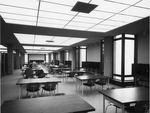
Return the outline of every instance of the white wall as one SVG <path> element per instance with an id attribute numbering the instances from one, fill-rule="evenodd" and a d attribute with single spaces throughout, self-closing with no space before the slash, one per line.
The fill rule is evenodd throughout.
<path id="1" fill-rule="evenodd" d="M 45 58 L 44 54 L 29 54 L 29 61 L 32 60 L 45 60 Z"/>
<path id="2" fill-rule="evenodd" d="M 91 45 L 87 46 L 87 61 L 100 62 L 101 57 L 100 59 L 101 56 L 100 55 L 101 50 L 100 45 L 100 43 L 98 43 Z"/>

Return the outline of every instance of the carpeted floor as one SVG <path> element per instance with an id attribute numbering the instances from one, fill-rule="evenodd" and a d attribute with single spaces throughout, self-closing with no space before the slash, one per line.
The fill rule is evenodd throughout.
<path id="1" fill-rule="evenodd" d="M 97 110 L 91 113 L 103 113 L 103 95 L 98 93 L 98 89 L 99 91 L 101 88 L 101 86 L 95 86 L 97 87 L 93 88 L 92 93 L 90 89 L 91 88 L 84 88 L 84 93 L 83 97 L 80 90 L 76 92 L 76 84 L 75 80 L 70 79 L 67 81 L 63 81 L 63 78 L 58 75 L 53 75 L 62 81 L 59 85 L 58 93 L 65 93 L 66 95 L 71 94 L 76 94 L 80 96 L 86 101 L 94 107 Z M 2 103 L 7 100 L 14 100 L 18 99 L 19 90 L 19 86 L 16 85 L 17 80 L 21 78 L 21 71 L 19 70 L 14 70 L 13 74 L 11 75 L 7 75 L 2 77 L 1 80 L 1 103 Z M 113 106 L 108 108 L 107 113 L 115 113 L 115 106 L 114 108 Z M 26 96 L 26 91 L 24 86 L 23 91 L 23 97 L 25 100 Z M 110 83 L 110 87 L 114 87 L 117 88 L 119 87 L 111 84 Z M 49 96 L 49 93 L 45 93 L 45 96 Z M 118 109 L 118 113 L 121 113 L 121 111 L 122 110 Z M 105 85 L 104 90 L 108 87 L 106 86 Z M 40 89 L 40 93 L 41 95 L 41 91 Z M 41 97 L 36 97 L 39 98 Z M 52 76 L 51 74 L 50 76 Z"/>

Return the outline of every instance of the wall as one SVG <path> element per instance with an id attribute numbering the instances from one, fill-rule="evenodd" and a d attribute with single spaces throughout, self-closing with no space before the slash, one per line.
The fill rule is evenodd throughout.
<path id="1" fill-rule="evenodd" d="M 138 50 L 137 52 L 139 53 L 137 53 L 138 55 L 137 59 L 137 63 L 148 64 L 149 64 L 149 34 L 148 33 L 145 33 L 138 35 L 138 48 L 137 46 Z"/>
<path id="2" fill-rule="evenodd" d="M 32 60 L 45 60 L 45 58 L 44 54 L 29 54 L 29 61 Z"/>
<path id="3" fill-rule="evenodd" d="M 101 56 L 100 54 L 101 50 L 100 52 L 101 49 L 100 46 L 100 42 L 92 45 L 87 46 L 87 61 L 100 62 L 101 57 L 100 59 Z"/>

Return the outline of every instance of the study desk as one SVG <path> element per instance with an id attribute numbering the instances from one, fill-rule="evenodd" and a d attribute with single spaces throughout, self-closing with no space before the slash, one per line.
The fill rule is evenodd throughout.
<path id="1" fill-rule="evenodd" d="M 6 101 L 3 103 L 1 108 L 2 112 L 3 113 L 79 113 L 83 112 L 82 113 L 86 112 L 95 111 L 95 108 L 88 103 L 79 96 L 77 95 L 65 95 L 63 96 L 55 96 L 43 97 L 28 99 L 16 100 Z"/>
<path id="2" fill-rule="evenodd" d="M 82 96 L 84 92 L 83 91 L 83 83 L 84 81 L 93 80 L 104 78 L 107 78 L 108 80 L 108 89 L 109 87 L 109 79 L 110 77 L 105 76 L 101 76 L 89 75 L 85 74 L 87 75 L 77 76 L 75 76 L 75 77 L 77 81 L 76 80 L 76 92 L 77 90 L 77 85 L 78 83 L 77 82 L 80 81 L 81 81 L 82 89 Z"/>
<path id="3" fill-rule="evenodd" d="M 136 102 L 138 101 L 149 100 L 149 90 L 148 88 L 140 87 L 134 87 L 132 88 L 123 88 L 108 90 L 100 90 L 99 93 L 103 94 L 103 113 L 105 113 L 105 100 L 107 100 L 113 103 L 122 109 L 122 113 L 125 113 L 124 107 L 125 109 L 125 104 L 137 103 Z"/>
<path id="4" fill-rule="evenodd" d="M 28 78 L 30 79 L 19 79 L 16 84 L 17 85 L 21 86 L 19 88 L 19 100 L 22 96 L 22 86 L 25 85 L 29 84 L 30 83 L 37 83 L 42 84 L 48 82 L 55 82 L 59 83 L 62 81 L 57 78 L 32 78 L 34 79 Z M 58 83 L 57 85 L 57 93 L 58 91 Z"/>

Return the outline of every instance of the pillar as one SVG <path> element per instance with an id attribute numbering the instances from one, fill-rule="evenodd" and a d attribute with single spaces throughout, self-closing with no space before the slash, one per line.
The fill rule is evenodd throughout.
<path id="1" fill-rule="evenodd" d="M 113 58 L 112 60 L 113 56 L 113 37 L 109 36 L 107 37 L 105 37 L 104 40 L 104 74 L 105 76 L 109 76 L 112 77 L 112 66 Z"/>
<path id="2" fill-rule="evenodd" d="M 19 55 L 19 53 L 20 55 L 19 50 L 16 50 L 15 63 L 15 67 L 16 69 L 20 69 L 20 59 Z"/>
<path id="3" fill-rule="evenodd" d="M 7 48 L 7 55 L 8 53 L 7 58 L 7 62 L 8 74 L 12 74 L 13 72 L 14 67 L 13 58 L 13 46 L 12 45 L 8 45 Z"/>
<path id="4" fill-rule="evenodd" d="M 71 58 L 72 64 L 71 69 L 74 70 L 76 66 L 76 47 L 72 47 L 71 50 Z"/>

